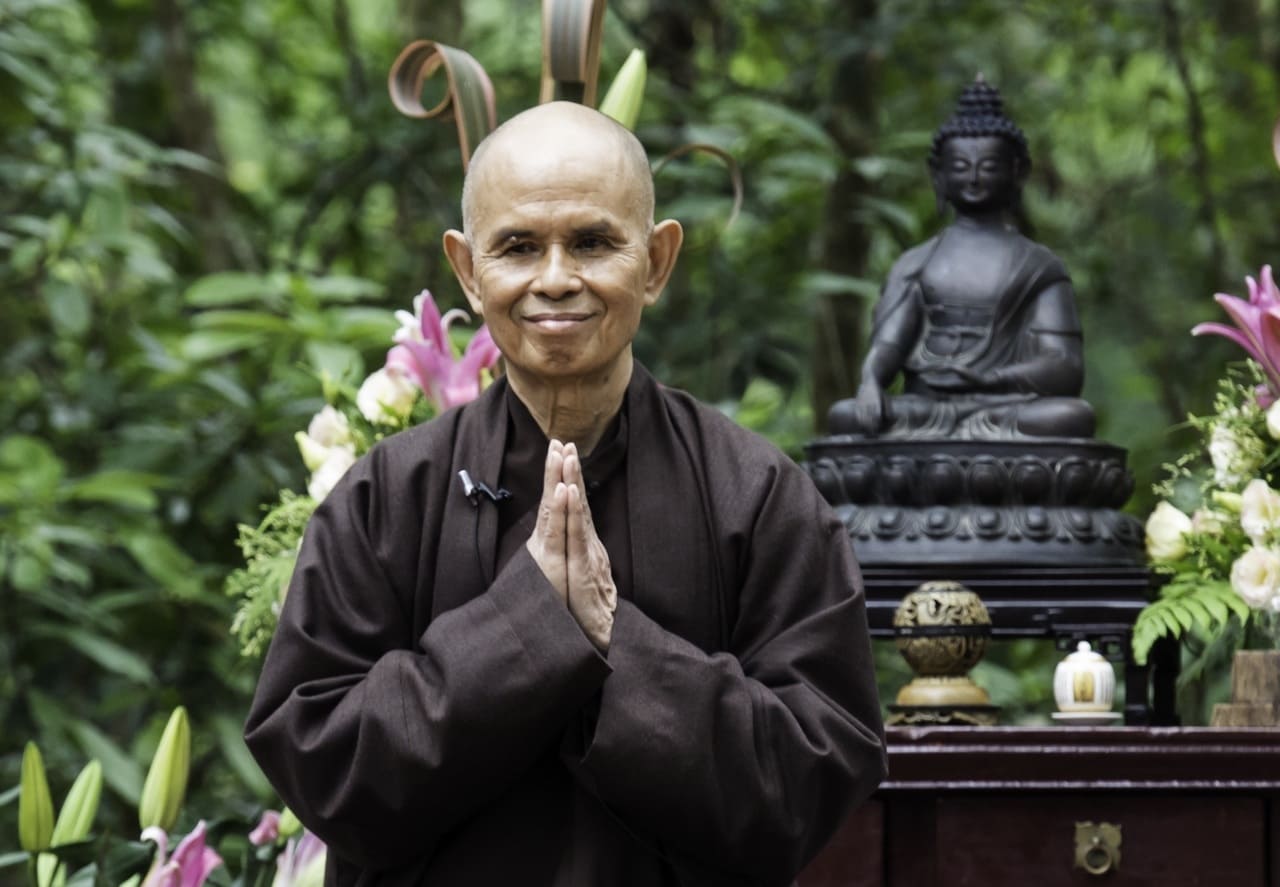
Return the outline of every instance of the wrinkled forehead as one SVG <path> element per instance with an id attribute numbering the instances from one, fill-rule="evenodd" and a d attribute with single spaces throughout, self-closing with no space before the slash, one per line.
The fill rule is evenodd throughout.
<path id="1" fill-rule="evenodd" d="M 464 224 L 472 227 L 516 207 L 540 202 L 556 212 L 594 206 L 606 213 L 634 220 L 647 227 L 652 224 L 653 204 L 652 181 L 644 151 L 629 133 L 609 120 L 579 113 L 576 108 L 573 113 L 555 113 L 517 118 L 495 132 L 475 153 L 464 188 Z"/>

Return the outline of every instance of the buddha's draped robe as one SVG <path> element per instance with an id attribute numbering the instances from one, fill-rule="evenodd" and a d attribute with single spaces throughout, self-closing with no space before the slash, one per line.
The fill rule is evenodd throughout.
<path id="1" fill-rule="evenodd" d="M 786 884 L 884 774 L 883 740 L 860 582 L 845 533 L 805 475 L 772 446 L 680 392 L 662 388 L 637 364 L 619 417 L 583 466 L 594 517 L 620 591 L 609 651 L 598 653 L 524 548 L 540 492 L 546 440 L 501 379 L 475 402 L 382 442 L 357 464 L 314 512 L 246 726 L 246 741 L 286 804 L 330 846 L 328 885 L 543 885 Z M 467 500 L 457 475 L 464 468 L 476 480 L 513 492 L 503 503 Z"/>
<path id="2" fill-rule="evenodd" d="M 887 429 L 886 436 L 916 430 L 936 437 L 995 438 L 1013 435 L 1020 405 L 1048 397 L 1078 397 L 1081 380 L 1075 372 L 1063 373 L 1063 364 L 1081 362 L 1081 330 L 1065 266 L 1048 248 L 1012 232 L 997 257 L 1003 264 L 1000 287 L 983 307 L 949 305 L 946 292 L 926 293 L 928 265 L 948 236 L 949 229 L 903 254 L 892 269 L 873 313 L 872 342 L 892 343 L 908 350 L 903 367 L 905 393 L 898 410 L 908 422 L 904 426 Z M 930 388 L 928 373 L 950 371 L 958 366 L 984 376 L 998 370 L 1012 390 L 963 392 Z M 939 343 L 962 343 L 957 347 L 939 348 Z M 1043 345 L 1050 336 L 1054 347 Z"/>

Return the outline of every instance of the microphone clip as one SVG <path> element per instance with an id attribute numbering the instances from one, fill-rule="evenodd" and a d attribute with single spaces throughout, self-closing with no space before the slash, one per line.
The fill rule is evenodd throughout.
<path id="1" fill-rule="evenodd" d="M 500 487 L 495 491 L 483 482 L 474 481 L 466 469 L 462 469 L 457 473 L 462 484 L 464 494 L 473 506 L 478 506 L 482 496 L 497 504 L 511 497 L 510 491 Z"/>

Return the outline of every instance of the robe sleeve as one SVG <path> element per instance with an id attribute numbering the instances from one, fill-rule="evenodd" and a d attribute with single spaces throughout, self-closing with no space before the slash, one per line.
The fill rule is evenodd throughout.
<path id="1" fill-rule="evenodd" d="M 580 752 L 568 741 L 563 751 L 576 776 L 631 830 L 654 840 L 664 855 L 690 860 L 700 868 L 734 876 L 734 883 L 786 884 L 821 847 L 854 804 L 869 795 L 885 773 L 883 733 L 860 582 L 845 530 L 796 466 L 777 468 L 764 499 L 753 504 L 725 499 L 720 512 L 755 514 L 740 543 L 744 562 L 730 652 L 711 654 L 669 632 L 630 602 L 619 602 L 608 656 L 613 671 L 603 684 L 597 717 Z"/>
<path id="2" fill-rule="evenodd" d="M 411 578 L 421 542 L 420 503 L 398 495 L 373 480 L 374 469 L 359 463 L 316 511 L 306 531 L 297 566 L 246 725 L 246 742 L 283 800 L 309 828 L 347 860 L 374 871 L 398 866 L 428 853 L 441 834 L 492 801 L 560 739 L 565 725 L 597 691 L 610 669 L 573 620 L 523 546 L 482 595 L 433 619 L 420 637 L 413 637 L 412 623 L 396 586 Z"/>

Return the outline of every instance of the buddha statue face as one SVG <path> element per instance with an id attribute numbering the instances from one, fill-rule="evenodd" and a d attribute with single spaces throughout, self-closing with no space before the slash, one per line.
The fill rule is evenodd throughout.
<path id="1" fill-rule="evenodd" d="M 947 139 L 941 148 L 939 162 L 934 171 L 934 185 L 940 197 L 950 203 L 961 214 L 1011 208 L 1017 203 L 1023 178 L 1012 142 L 1000 136 L 958 136 Z"/>

